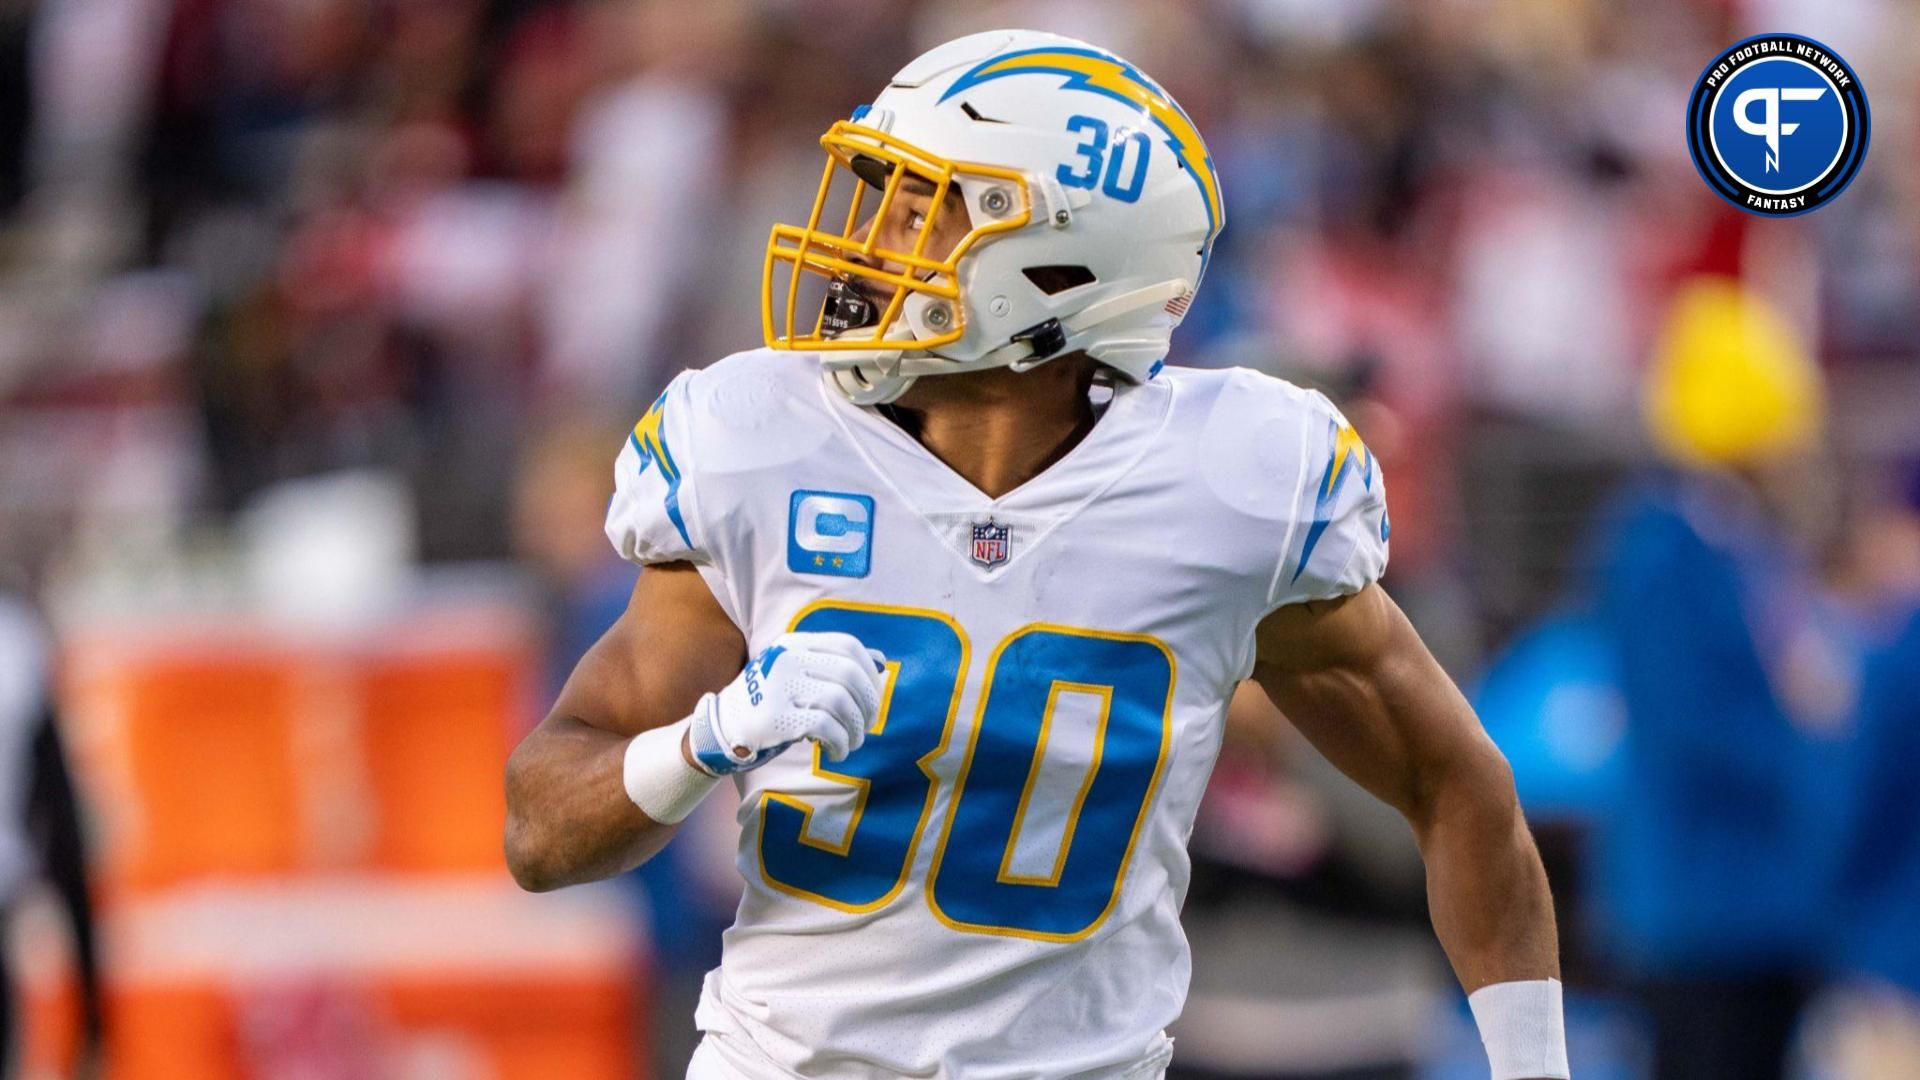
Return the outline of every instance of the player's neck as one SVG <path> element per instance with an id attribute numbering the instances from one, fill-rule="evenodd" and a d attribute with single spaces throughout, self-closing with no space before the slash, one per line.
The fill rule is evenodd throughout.
<path id="1" fill-rule="evenodd" d="M 1090 432 L 1097 416 L 1088 395 L 1096 364 L 1085 356 L 1064 357 L 1022 374 L 1002 369 L 920 379 L 889 411 L 890 416 L 941 461 L 989 497 L 998 498 L 1036 476 L 1065 455 Z"/>

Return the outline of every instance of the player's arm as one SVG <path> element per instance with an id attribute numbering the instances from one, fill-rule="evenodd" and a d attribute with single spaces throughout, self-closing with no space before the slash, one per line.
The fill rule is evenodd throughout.
<path id="1" fill-rule="evenodd" d="M 618 874 L 653 855 L 721 778 L 757 767 L 802 739 L 817 742 L 828 760 L 839 761 L 859 746 L 878 715 L 885 674 L 884 657 L 843 633 L 784 633 L 749 661 L 744 639 L 713 597 L 698 571 L 687 563 L 664 563 L 642 572 L 625 613 L 579 662 L 549 716 L 524 740 L 508 761 L 506 850 L 510 871 L 524 888 L 541 891 Z"/>
<path id="2" fill-rule="evenodd" d="M 1518 804 L 1509 767 L 1452 681 L 1436 662 L 1398 607 L 1376 583 L 1348 596 L 1288 604 L 1270 613 L 1258 628 L 1255 678 L 1295 726 L 1343 772 L 1401 812 L 1411 824 L 1425 863 L 1432 923 L 1461 984 L 1469 992 L 1499 1078 L 1566 1076 L 1557 984 L 1558 962 L 1555 919 L 1545 873 Z"/>
<path id="3" fill-rule="evenodd" d="M 659 851 L 674 830 L 649 818 L 628 795 L 622 777 L 628 743 L 636 735 L 686 718 L 706 693 L 720 690 L 742 671 L 747 645 L 692 565 L 668 562 L 641 572 L 624 614 L 578 661 L 548 716 L 523 741 L 509 759 L 506 776 L 508 812 L 504 845 L 510 870 L 520 886 L 537 892 L 610 876 L 632 868 Z"/>

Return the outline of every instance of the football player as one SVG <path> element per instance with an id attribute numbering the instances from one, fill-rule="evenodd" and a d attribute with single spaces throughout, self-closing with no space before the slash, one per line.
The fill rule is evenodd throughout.
<path id="1" fill-rule="evenodd" d="M 623 618 L 582 658 L 551 712 L 509 762 L 507 857 L 522 886 L 543 890 L 620 873 L 658 852 L 691 809 L 723 779 L 740 791 L 742 901 L 698 1010 L 693 1077 L 1157 1077 L 1166 1069 L 1190 968 L 1178 917 L 1190 870 L 1185 845 L 1236 685 L 1253 678 L 1335 764 L 1408 817 L 1426 860 L 1434 925 L 1473 1007 L 1498 1080 L 1567 1077 L 1550 894 L 1505 763 L 1456 689 L 1380 586 L 1390 532 L 1379 463 L 1326 398 L 1258 373 L 1163 367 L 1225 217 L 1216 169 L 1195 126 L 1167 93 L 1128 62 L 1072 38 L 1004 30 L 953 40 L 909 63 L 874 101 L 825 133 L 826 169 L 804 226 L 775 225 L 765 257 L 765 345 L 677 377 L 636 427 L 618 459 L 608 537 L 642 572 Z"/>

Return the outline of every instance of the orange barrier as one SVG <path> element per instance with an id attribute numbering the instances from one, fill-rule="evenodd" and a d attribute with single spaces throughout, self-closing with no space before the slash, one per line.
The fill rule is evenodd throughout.
<path id="1" fill-rule="evenodd" d="M 361 744 L 377 822 L 368 856 L 373 864 L 395 871 L 505 871 L 499 826 L 504 820 L 503 764 L 511 748 L 505 717 L 522 715 L 518 673 L 504 670 L 495 657 L 476 652 L 423 657 L 381 657 L 369 663 L 361 689 L 367 715 L 383 718 L 362 732 Z"/>
<path id="2" fill-rule="evenodd" d="M 70 751 L 93 829 L 109 1011 L 108 1076 L 133 1080 L 311 1077 L 623 1078 L 643 1075 L 637 1029 L 646 953 L 638 913 L 612 889 L 580 889 L 538 898 L 520 892 L 507 877 L 501 852 L 503 761 L 532 712 L 536 643 L 514 611 L 479 607 L 421 612 L 348 637 L 219 622 L 141 629 L 84 627 L 69 636 L 62 692 Z M 26 963 L 26 1076 L 61 1074 L 78 1025 L 62 964 Z"/>

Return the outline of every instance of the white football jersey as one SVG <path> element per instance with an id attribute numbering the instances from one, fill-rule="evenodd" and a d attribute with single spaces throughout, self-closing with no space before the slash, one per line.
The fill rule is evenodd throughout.
<path id="1" fill-rule="evenodd" d="M 1091 434 L 1042 474 L 997 500 L 986 497 L 877 411 L 854 405 L 829 386 L 812 356 L 756 350 L 678 377 L 637 426 L 620 458 L 607 532 L 622 555 L 637 562 L 692 561 L 756 654 L 785 630 L 846 631 L 889 657 L 885 707 L 864 747 L 834 764 L 804 741 L 739 779 L 742 833 L 738 864 L 747 886 L 719 968 L 709 976 L 696 1021 L 727 1064 L 746 1077 L 1155 1077 L 1172 1051 L 1163 1028 L 1181 1012 L 1190 963 L 1178 917 L 1190 875 L 1186 842 L 1221 739 L 1227 700 L 1253 667 L 1255 624 L 1279 605 L 1355 592 L 1384 571 L 1388 525 L 1379 466 L 1325 397 L 1251 371 L 1165 368 L 1144 383 L 1119 386 Z"/>

